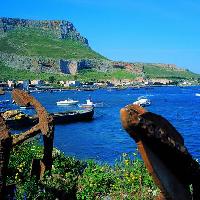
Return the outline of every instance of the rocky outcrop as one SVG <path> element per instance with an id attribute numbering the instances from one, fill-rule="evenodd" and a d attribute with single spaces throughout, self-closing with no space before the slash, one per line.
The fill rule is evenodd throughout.
<path id="1" fill-rule="evenodd" d="M 136 63 L 124 62 L 119 62 L 116 61 L 112 62 L 113 67 L 117 69 L 124 69 L 129 72 L 136 74 L 141 74 L 143 70 L 143 65 L 140 65 Z"/>
<path id="2" fill-rule="evenodd" d="M 59 62 L 58 60 L 50 58 L 45 57 L 31 56 L 32 57 L 18 55 L 14 54 L 9 54 L 1 52 L 0 53 L 0 60 L 7 66 L 13 68 L 27 70 L 38 72 L 45 71 L 43 72 L 58 73 L 60 69 Z"/>
<path id="3" fill-rule="evenodd" d="M 113 69 L 112 63 L 109 61 L 105 60 L 91 59 L 73 60 L 65 60 L 61 59 L 60 62 L 60 70 L 62 73 L 75 75 L 79 70 L 86 69 L 96 69 L 98 71 L 104 72 L 109 71 Z"/>
<path id="4" fill-rule="evenodd" d="M 81 33 L 79 33 L 71 22 L 64 20 L 31 20 L 15 18 L 8 18 L 2 17 L 4 18 L 0 18 L 0 34 L 8 31 L 13 30 L 17 28 L 36 28 L 49 31 L 52 31 L 58 38 L 63 39 L 71 39 L 79 41 L 88 46 L 88 40 L 84 37 L 79 34 Z"/>
<path id="5" fill-rule="evenodd" d="M 74 59 L 69 60 L 61 59 L 55 59 L 46 57 L 30 56 L 32 57 L 26 56 L 24 56 L 13 54 L 4 53 L 0 52 L 0 59 L 5 65 L 10 67 L 12 68 L 28 70 L 38 72 L 60 73 L 76 75 L 75 74 L 80 70 L 85 69 L 95 69 L 99 71 L 105 72 L 113 69 L 113 66 L 111 62 L 107 60 L 89 59 L 74 60 Z"/>
<path id="6" fill-rule="evenodd" d="M 104 72 L 111 71 L 119 69 L 123 69 L 131 73 L 136 74 L 140 76 L 142 76 L 144 63 L 136 63 L 120 62 L 116 62 L 100 59 L 102 60 L 96 59 L 77 59 L 79 60 L 71 59 L 57 59 L 39 56 L 24 56 L 13 54 L 11 54 L 0 52 L 0 61 L 2 61 L 5 65 L 13 68 L 20 69 L 30 70 L 36 72 L 60 73 L 76 75 L 75 74 L 80 70 L 85 69 L 95 69 L 98 71 Z M 182 71 L 184 71 L 184 69 L 177 68 L 176 66 L 173 66 L 165 64 L 150 64 L 152 65 L 161 67 L 168 68 L 171 70 Z"/>

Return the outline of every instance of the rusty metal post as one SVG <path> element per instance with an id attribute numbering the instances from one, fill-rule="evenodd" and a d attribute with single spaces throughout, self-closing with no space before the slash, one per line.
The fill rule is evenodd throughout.
<path id="1" fill-rule="evenodd" d="M 135 141 L 138 147 L 139 151 L 150 174 L 152 175 L 153 179 L 160 189 L 161 193 L 160 199 L 181 200 L 187 200 L 191 199 L 195 200 L 200 199 L 200 167 L 198 163 L 192 158 L 184 144 L 184 140 L 180 134 L 167 120 L 160 116 L 150 112 L 148 112 L 143 108 L 136 105 L 129 105 L 122 109 L 121 110 L 121 116 L 122 124 L 125 129 Z M 193 187 L 193 193 L 191 192 L 189 187 L 192 183 Z"/>
<path id="2" fill-rule="evenodd" d="M 44 155 L 42 160 L 40 163 L 40 178 L 43 176 L 45 171 L 50 171 L 52 166 L 52 156 L 53 146 L 54 134 L 54 130 L 53 117 L 48 114 L 45 108 L 41 105 L 39 101 L 36 100 L 36 99 L 25 92 L 21 90 L 15 89 L 12 94 L 13 96 L 13 98 L 17 104 L 25 106 L 30 106 L 30 105 L 34 107 L 36 111 L 39 118 L 39 123 L 33 127 L 33 130 L 35 126 L 37 130 L 41 131 L 43 135 L 44 147 Z"/>
<path id="3" fill-rule="evenodd" d="M 43 177 L 45 171 L 50 171 L 52 166 L 52 153 L 53 149 L 54 129 L 53 118 L 49 115 L 45 109 L 35 98 L 20 90 L 15 89 L 17 90 L 13 90 L 13 100 L 20 105 L 30 105 L 34 106 L 38 115 L 39 119 L 39 123 L 26 132 L 18 134 L 18 135 L 13 138 L 10 134 L 2 117 L 0 117 L 0 199 L 6 199 L 6 179 L 9 160 L 10 152 L 13 146 L 18 145 L 19 145 L 28 139 L 42 132 L 43 136 L 44 144 L 44 155 L 42 161 L 40 162 L 40 166 L 37 172 L 35 173 L 39 173 L 39 178 Z"/>
<path id="4" fill-rule="evenodd" d="M 7 171 L 9 160 L 10 153 L 12 146 L 12 138 L 8 131 L 8 130 L 3 119 L 0 116 L 0 199 L 5 199 L 6 193 L 6 183 Z"/>

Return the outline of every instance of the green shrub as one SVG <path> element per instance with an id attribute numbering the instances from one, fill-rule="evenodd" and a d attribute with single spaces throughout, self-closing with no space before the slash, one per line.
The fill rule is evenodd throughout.
<path id="1" fill-rule="evenodd" d="M 46 173 L 42 180 L 38 181 L 35 177 L 30 176 L 32 158 L 42 159 L 43 153 L 43 146 L 41 146 L 38 140 L 32 140 L 14 148 L 11 153 L 9 168 L 9 172 L 7 182 L 16 184 L 16 199 L 21 200 L 25 198 L 32 200 L 33 199 L 45 199 L 52 200 L 65 198 L 66 199 L 90 200 L 97 199 L 134 199 L 155 199 L 155 197 L 158 193 L 158 190 L 148 173 L 142 161 L 138 158 L 137 154 L 134 153 L 132 157 L 126 154 L 123 154 L 120 160 L 113 166 L 105 164 L 100 165 L 91 160 L 83 162 L 71 157 L 67 157 L 57 149 L 53 149 L 53 162 L 51 174 Z"/>
<path id="2" fill-rule="evenodd" d="M 111 188 L 114 183 L 113 175 L 113 171 L 111 167 L 107 165 L 102 165 L 102 166 L 97 164 L 93 161 L 88 161 L 88 165 L 85 170 L 83 174 L 79 179 L 78 184 L 77 199 L 86 199 L 91 200 L 106 196 L 108 194 L 109 194 Z"/>
<path id="3" fill-rule="evenodd" d="M 158 193 L 158 189 L 153 182 L 146 169 L 144 166 L 143 162 L 136 157 L 136 154 L 134 154 L 134 158 L 131 159 L 127 154 L 123 154 L 121 160 L 116 163 L 114 167 L 106 165 L 99 165 L 92 162 L 89 163 L 82 176 L 79 178 L 77 195 L 77 199 L 102 199 L 107 197 L 109 199 L 155 199 L 155 197 Z"/>

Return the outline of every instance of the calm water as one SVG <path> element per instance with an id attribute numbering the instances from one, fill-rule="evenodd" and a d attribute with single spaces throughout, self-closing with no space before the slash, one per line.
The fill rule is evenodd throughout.
<path id="1" fill-rule="evenodd" d="M 188 87 L 184 88 L 174 87 L 156 87 L 156 88 L 149 90 L 142 89 L 136 90 L 129 89 L 116 91 L 100 90 L 91 92 L 81 91 L 69 91 L 49 93 L 50 92 L 36 93 L 32 93 L 46 108 L 49 112 L 62 111 L 68 109 L 74 109 L 74 107 L 59 107 L 56 105 L 56 101 L 72 98 L 84 102 L 91 95 L 93 102 L 103 102 L 105 106 L 102 108 L 96 108 L 95 113 L 94 120 L 90 122 L 82 122 L 65 125 L 58 125 L 55 129 L 55 146 L 57 147 L 67 155 L 71 155 L 81 159 L 94 159 L 101 162 L 113 163 L 123 153 L 134 152 L 136 147 L 134 142 L 124 130 L 121 125 L 119 113 L 120 109 L 126 105 L 132 103 L 138 96 L 147 95 L 150 99 L 152 103 L 148 110 L 162 115 L 172 123 L 182 135 L 185 139 L 185 143 L 192 155 L 196 158 L 200 159 L 200 97 L 196 97 L 194 93 L 200 93 L 200 87 Z M 10 93 L 8 93 L 4 96 L 0 96 L 0 100 L 5 99 L 10 99 Z"/>

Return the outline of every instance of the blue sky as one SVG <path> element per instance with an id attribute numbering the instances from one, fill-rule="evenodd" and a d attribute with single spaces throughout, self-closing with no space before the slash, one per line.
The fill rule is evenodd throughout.
<path id="1" fill-rule="evenodd" d="M 65 19 L 71 21 L 82 35 L 86 37 L 89 41 L 90 46 L 96 51 L 110 59 L 122 61 L 140 62 L 172 63 L 182 67 L 187 68 L 194 72 L 200 73 L 200 2 L 196 0 L 110 0 L 24 0 L 0 0 L 1 6 L 0 17 L 16 17 L 32 19 Z"/>

